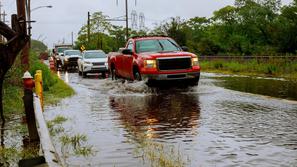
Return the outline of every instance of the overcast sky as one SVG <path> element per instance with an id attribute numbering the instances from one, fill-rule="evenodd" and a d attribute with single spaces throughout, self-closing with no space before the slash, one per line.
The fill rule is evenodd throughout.
<path id="1" fill-rule="evenodd" d="M 52 47 L 54 43 L 62 42 L 63 40 L 67 43 L 71 43 L 71 32 L 74 32 L 74 41 L 76 38 L 79 30 L 87 21 L 87 12 L 90 11 L 91 13 L 101 11 L 112 18 L 125 15 L 125 0 L 31 0 L 31 9 L 41 6 L 48 5 L 52 5 L 54 8 L 42 8 L 32 11 L 32 20 L 36 21 L 32 26 L 32 38 L 41 40 L 50 47 Z M 136 5 L 134 0 L 129 0 L 129 16 L 132 10 L 136 10 L 138 14 L 143 11 L 145 18 L 145 26 L 150 28 L 154 27 L 154 23 L 158 23 L 171 17 L 179 16 L 184 19 L 192 18 L 196 16 L 203 17 L 210 17 L 214 11 L 219 9 L 225 6 L 234 4 L 234 0 L 136 0 Z M 16 0 L 0 0 L 3 6 L 1 11 L 5 10 L 8 15 L 9 20 L 11 13 L 16 13 L 16 6 L 15 4 Z M 281 0 L 285 5 L 293 1 L 291 0 Z M 116 23 L 124 25 L 126 23 Z M 131 26 L 131 22 L 130 20 L 129 26 Z"/>

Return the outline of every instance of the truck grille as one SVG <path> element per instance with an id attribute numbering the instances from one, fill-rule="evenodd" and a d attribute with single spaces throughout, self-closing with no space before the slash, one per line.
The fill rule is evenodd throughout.
<path id="1" fill-rule="evenodd" d="M 78 58 L 69 58 L 68 61 L 72 63 L 77 63 Z"/>
<path id="2" fill-rule="evenodd" d="M 157 59 L 158 61 L 158 66 L 159 70 L 180 70 L 187 69 L 191 68 L 191 63 L 192 65 L 191 58 L 189 57 L 185 57 L 183 58 L 175 58 Z"/>

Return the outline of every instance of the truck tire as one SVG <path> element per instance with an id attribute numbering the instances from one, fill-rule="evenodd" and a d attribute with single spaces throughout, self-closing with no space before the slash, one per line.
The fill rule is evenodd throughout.
<path id="1" fill-rule="evenodd" d="M 112 66 L 111 71 L 110 69 L 111 73 L 112 80 L 117 80 L 118 78 L 116 74 L 116 70 L 114 66 Z"/>
<path id="2" fill-rule="evenodd" d="M 82 77 L 85 78 L 87 77 L 87 73 L 82 71 Z"/>
<path id="3" fill-rule="evenodd" d="M 192 86 L 197 86 L 199 82 L 200 77 L 196 77 L 194 78 L 189 81 L 189 85 Z"/>
<path id="4" fill-rule="evenodd" d="M 141 81 L 142 80 L 141 75 L 138 69 L 135 69 L 134 72 L 134 80 Z"/>
<path id="5" fill-rule="evenodd" d="M 82 72 L 78 70 L 78 75 L 81 76 L 82 74 Z"/>

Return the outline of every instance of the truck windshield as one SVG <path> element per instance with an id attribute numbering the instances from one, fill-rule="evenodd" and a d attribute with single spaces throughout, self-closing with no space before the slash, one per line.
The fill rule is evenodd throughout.
<path id="1" fill-rule="evenodd" d="M 59 47 L 58 49 L 57 47 L 57 52 L 60 53 L 62 53 L 66 50 L 72 49 L 68 47 Z"/>
<path id="2" fill-rule="evenodd" d="M 84 58 L 86 59 L 101 58 L 106 58 L 106 54 L 103 52 L 86 52 Z"/>
<path id="3" fill-rule="evenodd" d="M 76 50 L 72 50 L 74 51 L 65 51 L 65 55 L 80 55 L 81 54 L 80 51 Z"/>
<path id="4" fill-rule="evenodd" d="M 151 52 L 166 52 L 181 51 L 180 47 L 176 43 L 176 42 L 170 39 L 149 39 L 151 40 L 146 40 L 136 41 L 136 53 Z"/>

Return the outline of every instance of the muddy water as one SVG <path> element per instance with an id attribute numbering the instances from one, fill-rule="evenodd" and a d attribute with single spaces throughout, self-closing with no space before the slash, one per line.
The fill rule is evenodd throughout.
<path id="1" fill-rule="evenodd" d="M 144 155 L 145 151 L 139 151 L 139 147 L 151 147 L 140 145 L 144 140 L 159 144 L 163 147 L 175 148 L 173 152 L 166 152 L 169 160 L 178 154 L 184 165 L 193 167 L 200 166 L 296 166 L 297 162 L 297 102 L 287 101 L 234 91 L 224 88 L 225 85 L 218 85 L 222 80 L 215 75 L 204 74 L 198 87 L 180 88 L 169 87 L 160 89 L 150 89 L 141 82 L 131 83 L 99 78 L 95 76 L 84 79 L 75 74 L 60 74 L 77 92 L 75 96 L 64 100 L 56 106 L 47 107 L 45 114 L 48 121 L 59 115 L 69 118 L 63 125 L 65 135 L 83 134 L 87 136 L 87 140 L 85 144 L 92 147 L 92 154 L 87 156 L 80 156 L 69 153 L 65 156 L 65 150 L 61 149 L 61 143 L 58 135 L 54 135 L 55 145 L 69 166 L 151 166 L 152 162 Z M 163 152 L 157 148 L 155 152 Z"/>

